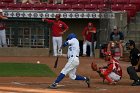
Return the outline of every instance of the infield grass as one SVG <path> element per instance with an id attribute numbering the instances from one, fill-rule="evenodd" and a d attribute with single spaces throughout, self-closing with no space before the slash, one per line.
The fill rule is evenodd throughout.
<path id="1" fill-rule="evenodd" d="M 0 63 L 0 77 L 14 77 L 18 76 L 27 77 L 54 77 L 57 75 L 45 64 L 40 64 L 26 63 Z"/>

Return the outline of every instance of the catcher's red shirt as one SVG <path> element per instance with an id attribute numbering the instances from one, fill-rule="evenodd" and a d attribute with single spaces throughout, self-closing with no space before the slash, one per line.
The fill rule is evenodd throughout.
<path id="1" fill-rule="evenodd" d="M 92 33 L 95 33 L 96 35 L 96 28 L 94 27 L 90 30 L 89 31 L 88 27 L 85 27 L 83 31 L 82 30 L 82 35 L 85 36 L 85 39 L 90 42 L 92 41 Z M 92 31 L 94 32 L 89 32 Z M 95 41 L 96 41 L 96 40 L 95 39 Z"/>
<path id="2" fill-rule="evenodd" d="M 47 23 L 52 23 L 52 36 L 58 37 L 63 35 L 60 34 L 60 32 L 62 32 L 66 29 L 68 29 L 68 26 L 63 22 L 59 20 L 58 21 L 54 20 L 45 19 L 44 21 L 49 22 Z"/>
<path id="3" fill-rule="evenodd" d="M 103 74 L 106 76 L 108 76 L 111 72 L 115 72 L 117 74 L 122 77 L 122 70 L 117 60 L 116 59 L 112 59 L 109 63 L 108 61 L 108 66 L 106 70 Z"/>

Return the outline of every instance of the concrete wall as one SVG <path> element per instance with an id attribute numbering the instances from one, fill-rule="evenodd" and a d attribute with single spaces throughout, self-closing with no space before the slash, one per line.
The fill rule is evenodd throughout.
<path id="1" fill-rule="evenodd" d="M 0 56 L 48 56 L 49 54 L 49 49 L 47 48 L 19 48 L 14 47 L 10 48 L 0 48 Z"/>

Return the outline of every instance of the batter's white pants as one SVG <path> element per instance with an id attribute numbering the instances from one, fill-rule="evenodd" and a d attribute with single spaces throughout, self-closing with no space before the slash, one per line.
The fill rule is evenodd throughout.
<path id="1" fill-rule="evenodd" d="M 92 42 L 90 42 L 86 40 L 83 45 L 83 54 L 86 55 L 87 49 L 88 44 L 90 47 L 90 56 L 93 56 L 92 46 Z M 95 41 L 94 43 L 96 43 Z M 95 44 L 93 45 L 95 46 Z M 95 51 L 95 47 L 94 48 Z"/>
<path id="2" fill-rule="evenodd" d="M 69 74 L 69 77 L 74 80 L 76 79 L 76 71 L 79 64 L 79 58 L 77 57 L 71 57 L 68 61 L 64 68 L 62 69 L 61 73 L 65 75 Z"/>
<path id="3" fill-rule="evenodd" d="M 111 81 L 119 81 L 121 78 L 122 77 L 117 74 L 113 72 L 112 72 L 107 76 L 113 80 Z"/>
<path id="4" fill-rule="evenodd" d="M 62 55 L 62 51 L 61 46 L 62 46 L 62 37 L 52 37 L 53 47 L 53 56 Z M 61 48 L 61 51 L 58 50 L 60 50 Z"/>
<path id="5" fill-rule="evenodd" d="M 6 38 L 6 34 L 5 30 L 0 30 L 0 47 L 3 47 L 1 46 L 6 47 L 7 47 Z"/>

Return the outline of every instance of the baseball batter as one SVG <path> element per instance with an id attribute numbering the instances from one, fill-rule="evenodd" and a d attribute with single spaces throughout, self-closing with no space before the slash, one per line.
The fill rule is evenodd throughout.
<path id="1" fill-rule="evenodd" d="M 86 82 L 89 88 L 90 86 L 90 82 L 89 78 L 78 75 L 76 75 L 76 71 L 79 64 L 79 54 L 80 50 L 79 45 L 79 41 L 77 39 L 75 34 L 73 33 L 72 33 L 68 35 L 67 40 L 68 41 L 64 42 L 63 47 L 68 46 L 69 46 L 68 49 L 67 55 L 68 61 L 67 63 L 62 70 L 57 78 L 55 81 L 53 81 L 55 82 L 48 87 L 52 89 L 57 88 L 58 83 L 68 74 L 69 74 L 69 77 L 74 80 L 81 80 Z"/>
<path id="2" fill-rule="evenodd" d="M 6 19 L 8 18 L 4 16 L 3 16 L 2 12 L 3 14 L 3 10 L 1 8 L 0 10 L 0 47 L 7 47 L 6 38 L 5 25 L 5 23 L 1 20 Z"/>
<path id="3" fill-rule="evenodd" d="M 88 26 L 86 26 L 82 32 L 83 38 L 84 39 L 83 42 L 83 56 L 84 56 L 88 55 L 86 54 L 87 50 L 87 46 L 89 45 L 90 47 L 90 56 L 94 56 L 93 55 L 93 46 L 94 48 L 95 51 L 96 41 L 96 28 L 92 26 L 94 25 L 90 22 L 89 21 Z M 94 43 L 94 47 L 93 45 L 92 47 L 92 43 Z M 92 39 L 93 37 L 93 41 Z"/>
<path id="4" fill-rule="evenodd" d="M 42 19 L 42 21 L 47 22 L 50 24 L 52 23 L 52 35 L 53 49 L 53 56 L 57 56 L 58 54 L 58 50 L 60 50 L 60 48 L 62 45 L 62 36 L 68 29 L 68 27 L 64 22 L 60 21 L 60 14 L 56 14 L 55 19 L 56 17 L 56 20 L 44 19 Z M 62 55 L 62 49 L 60 53 L 59 55 Z"/>
<path id="5" fill-rule="evenodd" d="M 111 52 L 105 52 L 106 59 L 108 62 L 107 66 L 104 67 L 100 67 L 98 71 L 101 77 L 103 77 L 103 79 L 108 81 L 110 85 L 111 84 L 115 84 L 120 80 L 121 80 L 122 75 L 122 71 L 121 66 L 120 66 L 118 61 L 116 59 L 115 60 L 111 54 Z"/>

